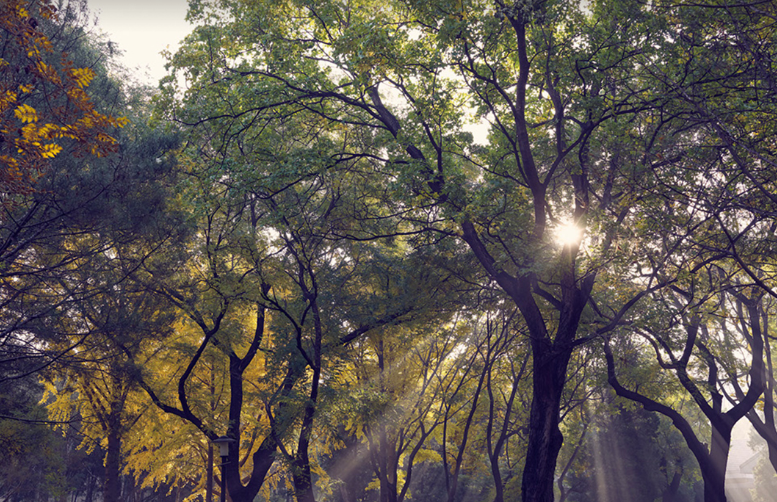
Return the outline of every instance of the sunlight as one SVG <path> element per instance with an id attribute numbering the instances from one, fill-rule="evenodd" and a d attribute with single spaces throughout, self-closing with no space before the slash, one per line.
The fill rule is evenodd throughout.
<path id="1" fill-rule="evenodd" d="M 427 401 L 436 399 L 437 391 L 432 389 L 433 384 L 444 385 L 448 379 L 455 379 L 460 367 L 449 362 L 459 348 L 454 331 L 448 331 L 448 335 L 453 337 L 450 344 L 440 341 L 445 337 L 439 329 L 428 331 L 405 346 L 386 347 L 384 355 L 386 367 L 383 374 L 375 367 L 375 373 L 360 381 L 354 382 L 354 387 L 367 391 L 379 389 L 391 396 L 382 412 L 364 420 L 361 425 L 354 427 L 355 420 L 346 427 L 346 433 L 353 434 L 352 443 L 341 449 L 331 468 L 333 474 L 330 479 L 348 480 L 370 466 L 370 456 L 384 446 L 379 446 L 381 432 L 387 434 L 388 442 L 386 446 L 390 450 L 402 444 L 406 446 L 416 439 L 421 430 L 418 425 L 413 426 L 403 425 L 403 420 L 418 424 L 424 418 L 412 415 L 423 410 L 428 414 L 432 408 Z M 440 364 L 428 369 L 435 375 L 424 375 L 425 381 L 416 386 L 404 380 L 405 376 L 420 369 L 415 365 L 430 361 L 436 357 L 440 359 Z M 395 467 L 388 474 L 392 476 L 396 475 L 397 492 L 401 491 L 405 480 L 404 471 Z M 379 490 L 379 480 L 372 471 L 372 481 L 366 490 Z M 413 463 L 420 462 L 420 457 L 432 455 L 432 449 L 422 448 Z M 357 432 L 366 442 L 361 448 L 356 441 Z M 406 452 L 393 452 L 400 455 L 400 464 L 408 458 Z M 375 359 L 373 363 L 378 364 L 374 346 L 370 351 Z"/>
<path id="2" fill-rule="evenodd" d="M 558 227 L 555 231 L 555 238 L 558 243 L 563 246 L 568 246 L 576 244 L 579 244 L 582 238 L 582 230 L 573 223 L 568 223 Z"/>

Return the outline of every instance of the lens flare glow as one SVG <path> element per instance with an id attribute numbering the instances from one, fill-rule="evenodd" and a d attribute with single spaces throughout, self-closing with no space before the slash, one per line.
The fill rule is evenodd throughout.
<path id="1" fill-rule="evenodd" d="M 556 240 L 560 245 L 565 246 L 577 244 L 582 240 L 582 230 L 572 223 L 568 223 L 557 228 L 555 234 Z"/>

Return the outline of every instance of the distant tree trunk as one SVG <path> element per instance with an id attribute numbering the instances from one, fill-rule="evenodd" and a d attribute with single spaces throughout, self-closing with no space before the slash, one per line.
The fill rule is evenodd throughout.
<path id="1" fill-rule="evenodd" d="M 679 491 L 680 483 L 683 474 L 681 469 L 677 469 L 674 474 L 672 479 L 669 485 L 662 495 L 662 502 L 678 502 L 677 496 Z"/>
<path id="2" fill-rule="evenodd" d="M 491 359 L 492 353 L 490 345 L 487 350 L 487 354 L 484 358 L 484 367 L 479 377 L 477 386 L 472 397 L 472 403 L 465 424 L 454 465 L 454 470 L 449 488 L 447 502 L 454 502 L 456 498 L 456 494 L 458 487 L 458 481 L 464 454 L 468 440 L 469 432 L 473 422 L 479 399 L 486 375 L 490 373 L 493 362 Z"/>
<path id="3" fill-rule="evenodd" d="M 339 426 L 338 430 L 345 447 L 335 452 L 335 461 L 329 473 L 331 477 L 340 481 L 337 491 L 338 495 L 334 498 L 338 502 L 357 502 L 357 493 L 359 493 L 357 472 L 359 464 L 363 462 L 359 454 L 359 439 L 353 434 L 347 433 L 344 426 Z"/>
<path id="4" fill-rule="evenodd" d="M 119 502 L 121 499 L 120 466 L 121 440 L 119 432 L 120 424 L 115 423 L 116 420 L 120 420 L 120 418 L 115 416 L 117 413 L 111 413 L 108 434 L 108 440 L 105 464 L 105 475 L 103 499 L 106 501 Z"/>
<path id="5" fill-rule="evenodd" d="M 379 462 L 380 470 L 379 474 L 380 484 L 380 502 L 397 502 L 397 490 L 398 488 L 395 475 L 396 471 L 396 452 L 394 446 L 389 444 L 385 423 L 379 424 Z M 381 367 L 381 373 L 384 368 Z"/>
<path id="6" fill-rule="evenodd" d="M 213 502 L 213 477 L 214 455 L 213 447 L 211 443 L 208 444 L 206 467 L 206 491 L 205 502 Z"/>
<path id="7" fill-rule="evenodd" d="M 88 479 L 87 490 L 84 502 L 93 502 L 94 489 L 97 481 L 96 477 L 89 475 Z"/>

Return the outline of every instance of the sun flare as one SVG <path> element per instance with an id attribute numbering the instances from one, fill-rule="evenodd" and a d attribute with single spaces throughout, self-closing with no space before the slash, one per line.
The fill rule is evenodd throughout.
<path id="1" fill-rule="evenodd" d="M 556 240 L 560 245 L 565 246 L 571 245 L 579 243 L 582 237 L 582 230 L 573 223 L 568 223 L 557 228 L 555 234 Z"/>

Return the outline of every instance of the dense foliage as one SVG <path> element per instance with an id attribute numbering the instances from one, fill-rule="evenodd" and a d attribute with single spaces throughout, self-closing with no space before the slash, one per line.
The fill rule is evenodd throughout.
<path id="1" fill-rule="evenodd" d="M 196 27 L 169 61 L 169 74 L 155 92 L 119 84 L 108 46 L 85 32 L 77 2 L 56 13 L 48 1 L 4 3 L 4 58 L 51 58 L 23 76 L 9 63 L 0 67 L 8 98 L 0 103 L 1 124 L 21 121 L 17 139 L 4 124 L 0 254 L 0 382 L 22 382 L 17 411 L 4 412 L 1 438 L 14 438 L 14 420 L 33 421 L 29 440 L 50 450 L 64 434 L 69 448 L 104 457 L 103 500 L 128 500 L 133 491 L 212 502 L 225 485 L 231 500 L 363 501 L 400 502 L 411 499 L 448 501 L 726 500 L 725 476 L 734 425 L 748 419 L 766 442 L 771 464 L 777 466 L 773 363 L 775 164 L 777 10 L 772 1 L 687 3 L 678 1 L 414 0 L 190 0 L 189 19 Z M 48 478 L 42 489 L 55 496 L 87 489 L 64 484 L 63 466 L 41 454 L 24 456 Z M 219 460 L 218 439 L 229 441 L 229 453 Z M 6 468 L 0 487 L 12 486 Z"/>

